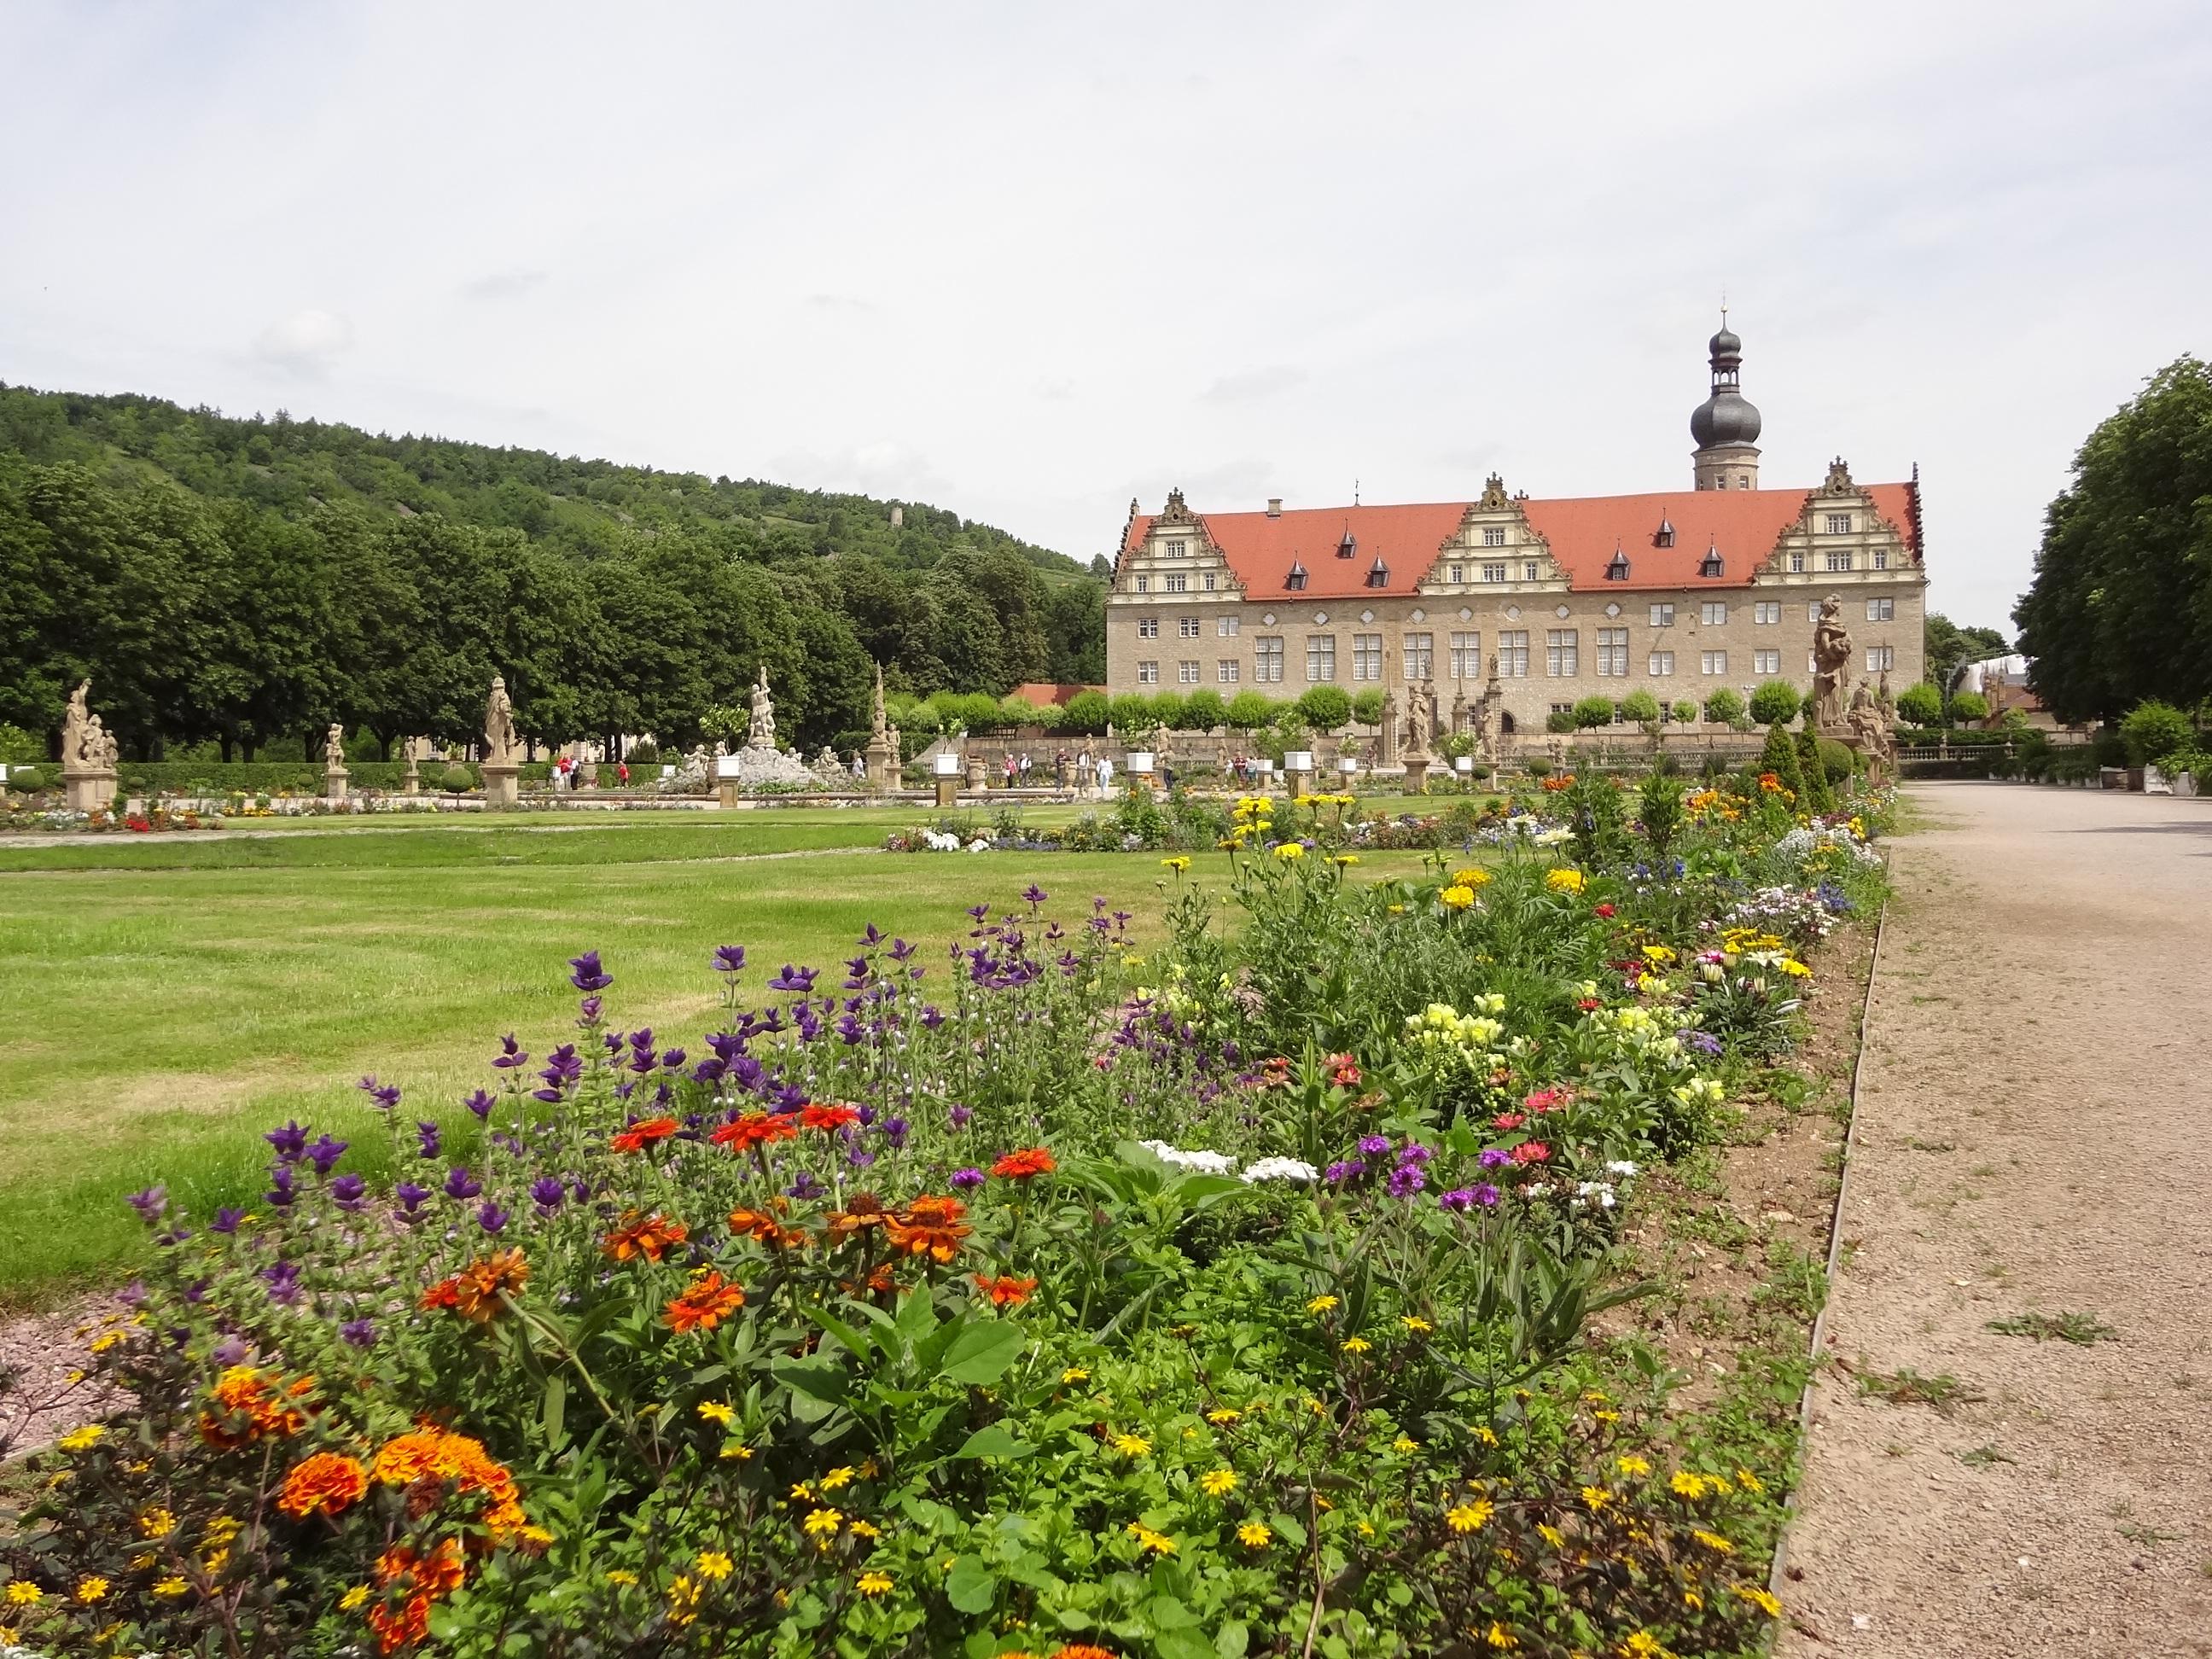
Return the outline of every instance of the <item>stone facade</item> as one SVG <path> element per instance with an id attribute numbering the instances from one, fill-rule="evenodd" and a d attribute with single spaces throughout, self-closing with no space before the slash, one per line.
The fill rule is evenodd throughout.
<path id="1" fill-rule="evenodd" d="M 1699 449 L 1692 491 L 1543 501 L 1510 493 L 1494 475 L 1474 501 L 1406 506 L 1200 514 L 1175 491 L 1158 514 L 1131 509 L 1106 607 L 1108 682 L 1113 694 L 1213 690 L 1225 700 L 1247 689 L 1287 699 L 1317 684 L 1392 690 L 1402 708 L 1410 686 L 1431 685 L 1444 727 L 1455 702 L 1474 702 L 1495 667 L 1514 732 L 1541 731 L 1550 712 L 1595 695 L 1619 700 L 1640 689 L 1667 706 L 1779 678 L 1808 689 L 1813 626 L 1822 599 L 1836 593 L 1853 644 L 1852 678 L 1903 689 L 1922 678 L 1924 574 L 1917 482 L 1861 486 L 1839 459 L 1813 489 L 1770 489 L 1715 483 L 1735 442 Z"/>

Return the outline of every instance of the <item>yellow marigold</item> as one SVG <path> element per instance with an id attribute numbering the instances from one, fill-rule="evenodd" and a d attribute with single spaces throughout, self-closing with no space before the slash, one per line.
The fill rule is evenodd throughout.
<path id="1" fill-rule="evenodd" d="M 1633 1632 L 1620 1644 L 1618 1651 L 1627 1659 L 1664 1659 L 1666 1650 L 1658 1640 L 1645 1631 L 1639 1630 Z"/>
<path id="2" fill-rule="evenodd" d="M 824 1507 L 816 1510 L 808 1515 L 803 1523 L 804 1529 L 808 1534 L 819 1537 L 835 1534 L 842 1524 L 843 1517 L 842 1512 L 834 1508 Z"/>
<path id="3" fill-rule="evenodd" d="M 1594 1513 L 1601 1510 L 1612 1500 L 1613 1495 L 1605 1488 L 1591 1485 L 1585 1485 L 1581 1489 L 1581 1495 L 1588 1506 Z"/>
<path id="4" fill-rule="evenodd" d="M 1464 1534 L 1474 1532 L 1486 1524 L 1494 1513 L 1494 1505 L 1487 1498 L 1474 1498 L 1454 1507 L 1447 1511 L 1445 1516 L 1447 1523 L 1454 1532 Z"/>
<path id="5" fill-rule="evenodd" d="M 752 1449 L 742 1443 L 733 1443 L 725 1445 L 720 1450 L 719 1455 L 725 1460 L 750 1462 L 754 1455 Z"/>
<path id="6" fill-rule="evenodd" d="M 100 1442 L 106 1433 L 106 1426 L 100 1425 L 88 1425 L 63 1436 L 56 1443 L 59 1449 L 72 1454 L 87 1450 Z"/>
<path id="7" fill-rule="evenodd" d="M 1777 1599 L 1765 1588 L 1747 1585 L 1735 1585 L 1731 1587 L 1733 1594 L 1756 1607 L 1771 1618 L 1779 1618 L 1782 1607 Z"/>
<path id="8" fill-rule="evenodd" d="M 1469 887 L 1455 884 L 1443 888 L 1439 895 L 1440 901 L 1446 908 L 1455 910 L 1464 910 L 1471 907 L 1474 901 L 1474 891 Z"/>
<path id="9" fill-rule="evenodd" d="M 137 1525 L 142 1535 L 149 1539 L 156 1540 L 168 1536 L 176 1530 L 177 1522 L 173 1513 L 166 1507 L 155 1506 L 143 1511 L 137 1519 Z"/>
<path id="10" fill-rule="evenodd" d="M 893 1588 L 893 1581 L 889 1575 L 878 1570 L 871 1570 L 861 1574 L 856 1583 L 857 1590 L 864 1596 L 873 1597 L 887 1593 Z"/>
<path id="11" fill-rule="evenodd" d="M 103 1353 L 127 1340 L 127 1331 L 114 1328 L 105 1333 L 93 1340 L 88 1346 L 88 1352 L 94 1354 Z"/>
<path id="12" fill-rule="evenodd" d="M 371 1591 L 367 1584 L 356 1584 L 347 1590 L 337 1603 L 341 1611 L 350 1612 L 356 1610 L 368 1601 Z"/>
<path id="13" fill-rule="evenodd" d="M 1341 1346 L 1345 1352 L 1355 1354 L 1364 1353 L 1370 1350 L 1371 1345 L 1364 1337 L 1355 1335 L 1343 1340 Z"/>
<path id="14" fill-rule="evenodd" d="M 1133 1458 L 1141 1457 L 1152 1450 L 1152 1443 L 1143 1437 L 1130 1433 L 1121 1432 L 1115 1434 L 1112 1439 L 1113 1449 L 1122 1455 Z"/>
<path id="15" fill-rule="evenodd" d="M 1492 1620 L 1486 1633 L 1486 1642 L 1490 1648 L 1498 1650 L 1510 1650 L 1520 1646 L 1517 1639 L 1501 1621 Z"/>
<path id="16" fill-rule="evenodd" d="M 820 1483 L 821 1488 L 823 1492 L 836 1491 L 850 1483 L 856 1474 L 856 1470 L 849 1466 L 840 1466 L 823 1476 Z"/>
<path id="17" fill-rule="evenodd" d="M 82 1577 L 74 1589 L 74 1597 L 78 1602 L 87 1605 L 95 1604 L 104 1599 L 109 1594 L 110 1583 L 106 1577 L 94 1575 Z"/>
<path id="18" fill-rule="evenodd" d="M 729 1577 L 734 1570 L 734 1563 L 730 1556 L 720 1550 L 706 1550 L 696 1555 L 694 1565 L 702 1578 L 712 1582 L 718 1582 Z"/>
<path id="19" fill-rule="evenodd" d="M 1306 1305 L 1307 1311 L 1310 1314 L 1317 1315 L 1332 1310 L 1339 1305 L 1339 1298 L 1333 1295 L 1324 1294 L 1312 1297 Z"/>
<path id="20" fill-rule="evenodd" d="M 158 1597 L 167 1598 L 179 1597 L 187 1594 L 189 1587 L 186 1581 L 181 1577 L 172 1575 L 157 1581 L 151 1586 L 151 1593 Z"/>
<path id="21" fill-rule="evenodd" d="M 735 1414 L 733 1408 L 726 1402 L 717 1401 L 700 1401 L 696 1409 L 702 1419 L 726 1426 L 733 1421 Z"/>
<path id="22" fill-rule="evenodd" d="M 1708 1483 L 1704 1478 L 1689 1471 L 1676 1471 L 1670 1480 L 1671 1489 L 1679 1495 L 1693 1499 L 1702 1498 L 1706 1493 Z"/>
<path id="23" fill-rule="evenodd" d="M 1751 1471 L 1739 1467 L 1735 1472 L 1736 1481 L 1744 1490 L 1755 1493 L 1764 1492 L 1763 1484 Z"/>
<path id="24" fill-rule="evenodd" d="M 1238 1476 L 1234 1470 L 1224 1468 L 1206 1472 L 1200 1479 L 1200 1488 L 1207 1496 L 1217 1498 L 1225 1496 L 1235 1490 L 1238 1483 Z"/>
<path id="25" fill-rule="evenodd" d="M 1469 867 L 1452 872 L 1451 884 L 1477 889 L 1492 882 L 1492 877 L 1491 872 L 1477 867 Z"/>
<path id="26" fill-rule="evenodd" d="M 1305 849 L 1300 842 L 1288 842 L 1278 845 L 1274 850 L 1274 855 L 1279 860 L 1290 861 L 1303 858 Z"/>
<path id="27" fill-rule="evenodd" d="M 1583 891 L 1588 880 L 1581 871 L 1571 868 L 1558 868 L 1548 872 L 1546 878 L 1547 888 L 1555 892 L 1578 895 Z"/>
<path id="28" fill-rule="evenodd" d="M 1554 1549 L 1563 1548 L 1565 1543 L 1564 1535 L 1558 1528 L 1548 1524 L 1539 1522 L 1535 1529 L 1541 1538 Z"/>

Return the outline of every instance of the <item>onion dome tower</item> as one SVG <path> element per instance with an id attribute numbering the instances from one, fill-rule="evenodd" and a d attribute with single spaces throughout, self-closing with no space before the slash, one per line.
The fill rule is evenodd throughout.
<path id="1" fill-rule="evenodd" d="M 1723 307 L 1722 327 L 1709 341 L 1711 380 L 1709 397 L 1690 416 L 1690 428 L 1698 447 L 1692 455 L 1696 489 L 1757 488 L 1761 417 L 1758 409 L 1742 397 L 1740 386 L 1741 342 L 1726 325 L 1726 307 Z"/>

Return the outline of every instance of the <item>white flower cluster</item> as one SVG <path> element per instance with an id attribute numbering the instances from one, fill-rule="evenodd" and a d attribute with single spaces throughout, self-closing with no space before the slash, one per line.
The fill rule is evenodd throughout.
<path id="1" fill-rule="evenodd" d="M 1796 868 L 1814 853 L 1827 851 L 1840 853 L 1864 864 L 1880 864 L 1880 854 L 1844 825 L 1815 827 L 1806 825 L 1796 828 L 1780 838 L 1770 850 L 1769 857 L 1778 863 Z"/>
<path id="2" fill-rule="evenodd" d="M 1138 1144 L 1170 1165 L 1205 1174 L 1224 1176 L 1237 1172 L 1237 1160 L 1227 1154 L 1201 1150 L 1182 1149 L 1163 1140 L 1147 1139 Z M 1269 1157 L 1257 1159 L 1244 1169 L 1240 1178 L 1249 1185 L 1273 1181 L 1309 1183 L 1319 1179 L 1319 1170 L 1307 1162 L 1285 1157 Z"/>
<path id="3" fill-rule="evenodd" d="M 1298 1183 L 1310 1183 L 1319 1178 L 1319 1171 L 1312 1164 L 1285 1157 L 1270 1157 L 1254 1161 L 1243 1171 L 1240 1179 L 1250 1185 L 1269 1181 L 1283 1181 Z"/>

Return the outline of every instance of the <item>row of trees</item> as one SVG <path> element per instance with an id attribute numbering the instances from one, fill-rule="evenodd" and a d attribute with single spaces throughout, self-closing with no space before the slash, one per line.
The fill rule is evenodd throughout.
<path id="1" fill-rule="evenodd" d="M 2033 659 L 2031 683 L 2050 711 L 2069 723 L 2112 718 L 2144 700 L 2191 708 L 2212 698 L 2212 365 L 2185 356 L 2152 376 L 2140 396 L 2095 428 L 2075 456 L 2074 482 L 2050 506 L 2032 584 L 2014 611 L 2020 648 Z"/>
<path id="2" fill-rule="evenodd" d="M 878 552 L 773 548 L 750 524 L 700 514 L 595 519 L 591 536 L 532 536 L 526 526 L 474 521 L 360 490 L 272 502 L 186 488 L 159 465 L 163 459 L 210 489 L 233 479 L 220 453 L 184 443 L 206 434 L 189 419 L 135 433 L 151 464 L 139 465 L 105 442 L 88 458 L 53 460 L 0 451 L 0 719 L 53 737 L 70 686 L 90 677 L 96 706 L 133 759 L 204 742 L 244 759 L 280 738 L 313 743 L 333 720 L 390 744 L 406 733 L 473 742 L 491 675 L 504 673 L 524 732 L 542 742 L 648 733 L 673 744 L 698 741 L 714 708 L 738 701 L 763 662 L 775 686 L 781 734 L 801 743 L 848 742 L 865 730 L 876 663 L 897 690 L 1000 696 L 1024 680 L 1103 678 L 1103 586 L 1064 560 L 1055 571 L 996 532 L 917 550 L 918 565 Z M 0 392 L 9 438 L 49 453 L 84 433 L 26 423 L 23 409 L 52 415 L 54 399 Z M 501 489 L 488 456 L 533 465 L 555 459 L 448 445 L 485 471 L 476 495 L 442 488 L 437 499 L 479 506 Z M 380 458 L 329 448 L 323 427 L 308 458 L 325 465 Z"/>

